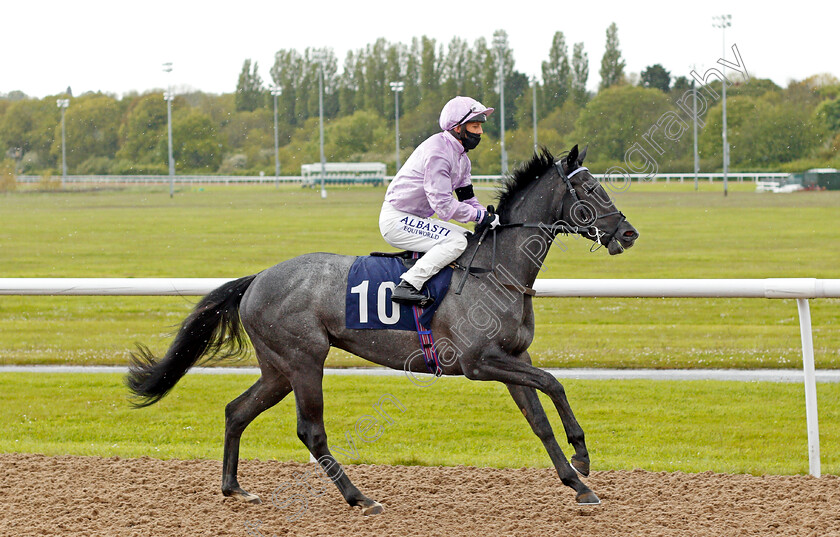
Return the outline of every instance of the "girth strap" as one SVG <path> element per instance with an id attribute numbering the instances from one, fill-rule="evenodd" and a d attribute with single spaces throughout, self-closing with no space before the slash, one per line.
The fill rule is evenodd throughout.
<path id="1" fill-rule="evenodd" d="M 522 285 L 503 283 L 505 284 L 501 284 L 504 288 L 524 294 L 530 296 L 536 296 L 536 291 L 532 288 Z"/>

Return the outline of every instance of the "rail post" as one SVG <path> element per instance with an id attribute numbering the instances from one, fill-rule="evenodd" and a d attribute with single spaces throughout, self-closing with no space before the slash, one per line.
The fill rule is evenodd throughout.
<path id="1" fill-rule="evenodd" d="M 809 464 L 809 473 L 815 477 L 820 477 L 821 471 L 817 401 L 813 343 L 809 302 L 807 298 L 798 298 L 797 303 L 799 315 L 803 360 L 804 382 L 806 401 L 806 419 L 808 442 Z"/>

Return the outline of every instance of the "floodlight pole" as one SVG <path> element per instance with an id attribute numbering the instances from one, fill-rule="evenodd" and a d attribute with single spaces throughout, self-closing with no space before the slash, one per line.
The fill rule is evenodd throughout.
<path id="1" fill-rule="evenodd" d="M 699 164 L 697 118 L 697 94 L 695 90 L 695 80 L 692 80 L 693 100 L 693 145 L 694 167 L 694 190 L 697 191 L 699 182 Z"/>
<path id="2" fill-rule="evenodd" d="M 69 99 L 57 99 L 57 105 L 61 112 L 61 136 L 62 158 L 62 189 L 64 186 L 66 181 L 67 175 L 66 152 L 65 133 L 65 112 L 69 105 Z"/>
<path id="3" fill-rule="evenodd" d="M 537 123 L 537 80 L 536 76 L 532 77 L 533 87 L 532 103 L 533 107 L 533 138 L 534 154 L 538 154 L 538 146 Z"/>
<path id="4" fill-rule="evenodd" d="M 504 88 L 504 52 L 507 47 L 507 36 L 505 30 L 497 30 L 494 34 L 494 44 L 497 50 L 499 66 L 499 80 L 500 102 L 500 116 L 501 135 L 500 139 L 501 151 L 501 173 L 506 174 L 508 170 L 507 163 L 507 156 L 505 146 L 505 111 Z"/>
<path id="5" fill-rule="evenodd" d="M 325 165 L 326 161 L 324 149 L 324 137 L 323 114 L 323 66 L 326 54 L 323 49 L 314 52 L 314 59 L 319 65 L 319 114 L 320 136 L 320 151 L 321 173 L 321 196 L 324 200 L 327 196 L 325 188 Z"/>
<path id="6" fill-rule="evenodd" d="M 173 94 L 170 79 L 170 83 L 167 90 L 163 96 L 167 103 L 168 144 L 168 160 L 169 174 L 170 198 L 174 197 L 174 180 L 175 170 L 173 154 L 173 144 L 171 110 L 171 103 L 173 98 Z M 172 69 L 172 62 L 163 63 L 165 73 L 171 73 Z"/>
<path id="7" fill-rule="evenodd" d="M 727 84 L 725 76 L 726 65 L 722 64 L 723 69 L 722 92 L 722 133 L 723 155 L 723 173 L 724 197 L 728 195 L 728 176 L 729 154 L 729 148 L 727 140 L 727 125 L 726 102 L 726 88 Z M 723 59 L 726 55 L 725 32 L 726 27 L 731 27 L 731 15 L 726 14 L 713 17 L 714 22 L 713 26 L 722 29 L 723 47 Z"/>
<path id="8" fill-rule="evenodd" d="M 395 94 L 395 121 L 396 141 L 395 164 L 396 164 L 395 171 L 395 175 L 398 173 L 401 165 L 400 160 L 400 145 L 399 122 L 399 95 L 404 89 L 404 82 L 390 82 L 390 88 Z"/>
<path id="9" fill-rule="evenodd" d="M 273 97 L 274 113 L 274 145 L 275 167 L 275 187 L 279 189 L 280 162 L 279 159 L 279 145 L 278 122 L 278 98 L 282 93 L 282 89 L 279 87 L 272 87 L 270 91 Z"/>

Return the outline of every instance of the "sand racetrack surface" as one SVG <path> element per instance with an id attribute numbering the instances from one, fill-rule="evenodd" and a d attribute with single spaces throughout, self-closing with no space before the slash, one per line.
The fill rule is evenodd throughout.
<path id="1" fill-rule="evenodd" d="M 245 489 L 262 496 L 264 504 L 253 505 L 223 497 L 219 489 L 221 462 L 202 460 L 194 461 L 0 454 L 0 536 L 60 535 L 65 536 L 265 536 L 299 535 L 442 536 L 477 535 L 488 537 L 514 535 L 629 536 L 840 535 L 840 477 L 763 476 L 622 471 L 595 472 L 585 481 L 603 498 L 600 506 L 576 506 L 572 490 L 562 486 L 553 470 L 456 467 L 345 466 L 345 470 L 362 492 L 386 505 L 383 515 L 364 517 L 359 509 L 348 507 L 331 483 L 327 488 L 312 471 L 313 465 L 286 462 L 242 461 L 239 480 Z"/>

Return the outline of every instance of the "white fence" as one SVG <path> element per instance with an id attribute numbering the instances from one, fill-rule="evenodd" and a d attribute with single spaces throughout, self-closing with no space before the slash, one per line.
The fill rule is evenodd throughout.
<path id="1" fill-rule="evenodd" d="M 308 177 L 284 175 L 276 177 L 272 175 L 256 176 L 192 175 L 175 175 L 172 179 L 174 183 L 191 185 L 198 184 L 303 184 L 313 181 L 314 175 Z M 170 176 L 166 175 L 68 175 L 63 180 L 64 184 L 109 185 L 161 185 L 170 183 Z M 728 173 L 728 180 L 735 182 L 754 182 L 762 180 L 779 180 L 791 175 L 787 173 L 767 172 L 748 172 L 744 173 Z M 651 178 L 644 174 L 628 174 L 633 181 L 672 182 L 694 181 L 694 173 L 660 173 Z M 476 175 L 471 177 L 474 183 L 494 183 L 500 181 L 503 175 Z M 723 173 L 698 173 L 698 180 L 705 182 L 718 182 L 723 180 Z M 24 184 L 37 184 L 43 179 L 39 175 L 22 175 L 17 177 L 17 182 Z M 51 181 L 62 181 L 61 176 L 51 176 Z M 603 180 L 604 174 L 592 174 L 596 179 Z M 384 176 L 386 184 L 393 176 Z"/>
<path id="2" fill-rule="evenodd" d="M 786 278 L 763 279 L 544 279 L 536 281 L 535 288 L 538 297 L 577 297 L 744 298 L 796 299 L 799 315 L 806 402 L 806 421 L 809 449 L 809 471 L 818 478 L 821 472 L 814 358 L 809 299 L 822 298 L 840 298 L 840 279 Z M 116 295 L 121 296 L 166 295 L 201 296 L 232 279 L 225 278 L 0 278 L 0 295 Z"/>

